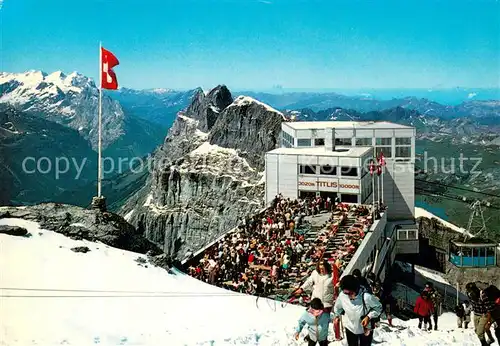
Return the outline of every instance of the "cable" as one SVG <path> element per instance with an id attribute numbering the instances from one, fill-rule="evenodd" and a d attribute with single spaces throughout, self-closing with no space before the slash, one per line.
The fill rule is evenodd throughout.
<path id="1" fill-rule="evenodd" d="M 458 196 L 446 195 L 444 193 L 440 193 L 427 190 L 420 188 L 416 188 L 417 191 L 419 195 L 421 195 L 438 198 L 444 198 L 450 200 L 456 201 L 468 204 L 470 204 L 470 201 L 464 200 L 463 197 Z M 499 210 L 500 210 L 500 207 L 491 204 L 486 206 L 488 208 Z"/>
<path id="2" fill-rule="evenodd" d="M 468 189 L 451 185 L 438 182 L 422 180 L 423 179 L 415 179 L 415 181 L 437 185 L 439 185 L 451 188 L 469 192 L 473 193 L 480 194 L 493 197 L 500 198 L 500 195 L 497 195 L 485 192 L 481 192 Z"/>

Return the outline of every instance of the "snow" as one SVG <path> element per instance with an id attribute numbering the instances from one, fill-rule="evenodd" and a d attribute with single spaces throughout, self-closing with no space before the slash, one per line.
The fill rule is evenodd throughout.
<path id="1" fill-rule="evenodd" d="M 211 153 L 215 153 L 227 155 L 237 155 L 237 153 L 235 149 L 221 147 L 217 145 L 208 143 L 209 142 L 205 142 L 189 154 L 194 155 L 205 155 Z"/>
<path id="2" fill-rule="evenodd" d="M 84 224 L 80 223 L 73 223 L 71 224 L 70 225 L 70 226 L 81 227 L 86 227 Z"/>
<path id="3" fill-rule="evenodd" d="M 149 194 L 143 206 L 145 207 L 150 206 L 153 199 L 153 195 L 151 194 Z"/>
<path id="4" fill-rule="evenodd" d="M 257 104 L 263 107 L 268 111 L 274 112 L 279 114 L 285 119 L 284 115 L 280 112 L 266 104 L 259 101 L 251 97 L 241 95 L 236 98 L 233 102 L 233 103 L 228 106 L 228 108 L 234 106 L 240 106 L 252 104 Z"/>
<path id="5" fill-rule="evenodd" d="M 417 266 L 415 266 L 415 271 L 422 275 L 423 276 L 434 281 L 441 283 L 445 285 L 451 285 L 447 280 L 443 278 L 443 276 L 428 269 L 423 267 Z"/>
<path id="6" fill-rule="evenodd" d="M 297 320 L 304 310 L 300 307 L 278 303 L 273 301 L 231 292 L 201 282 L 177 271 L 171 273 L 148 264 L 147 268 L 134 260 L 142 255 L 83 240 L 76 241 L 54 232 L 41 229 L 35 222 L 6 218 L 0 220 L 0 225 L 15 225 L 27 227 L 32 237 L 17 237 L 0 234 L 0 266 L 2 270 L 0 277 L 1 296 L 0 305 L 0 316 L 9 316 L 0 320 L 0 345 L 18 346 L 31 345 L 151 345 L 306 345 L 292 339 Z M 375 329 L 376 344 L 387 345 L 477 345 L 477 339 L 472 329 L 455 331 L 456 317 L 448 313 L 440 316 L 440 331 L 424 332 L 417 329 L 415 319 L 405 322 L 395 319 L 395 325 L 408 328 L 399 331 L 394 328 L 389 332 L 385 326 Z M 87 246 L 91 251 L 87 253 L 75 253 L 69 249 L 76 246 Z M 343 344 L 332 341 L 333 346 Z"/>
<path id="7" fill-rule="evenodd" d="M 421 217 L 425 217 L 430 219 L 434 218 L 436 219 L 445 226 L 457 232 L 464 234 L 468 233 L 465 229 L 457 226 L 438 217 L 424 209 L 419 207 L 415 207 L 415 218 Z"/>
<path id="8" fill-rule="evenodd" d="M 125 215 L 124 218 L 127 221 L 129 221 L 135 210 L 136 209 L 133 209 Z"/>

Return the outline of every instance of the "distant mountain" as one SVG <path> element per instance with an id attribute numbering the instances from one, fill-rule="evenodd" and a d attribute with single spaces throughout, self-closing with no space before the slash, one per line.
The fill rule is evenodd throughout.
<path id="1" fill-rule="evenodd" d="M 493 124 L 500 124 L 500 101 L 496 100 L 486 101 L 475 100 L 467 101 L 455 106 L 441 104 L 437 102 L 424 98 L 418 98 L 413 96 L 388 100 L 382 100 L 376 99 L 368 95 L 362 96 L 348 96 L 335 93 L 303 93 L 305 92 L 275 94 L 250 92 L 246 94 L 279 109 L 295 110 L 306 109 L 317 111 L 340 108 L 354 110 L 360 112 L 380 111 L 399 107 L 416 111 L 421 114 L 426 115 L 449 119 L 465 117 L 471 117 L 484 125 Z"/>
<path id="2" fill-rule="evenodd" d="M 61 201 L 56 197 L 65 191 L 76 190 L 80 187 L 86 186 L 95 181 L 97 173 L 96 166 L 97 159 L 96 154 L 85 139 L 81 137 L 77 131 L 45 119 L 29 114 L 23 113 L 8 105 L 0 105 L 0 182 L 0 204 L 4 205 L 13 204 L 24 204 L 39 203 L 45 201 Z M 66 163 L 63 158 L 68 158 L 67 172 L 56 175 L 56 160 L 59 161 L 60 172 L 66 171 Z M 66 202 L 73 202 L 70 197 Z M 78 167 L 82 167 L 79 174 Z"/>
<path id="3" fill-rule="evenodd" d="M 467 116 L 456 117 L 452 118 L 434 115 L 429 112 L 422 114 L 417 110 L 398 106 L 394 108 L 377 111 L 361 112 L 354 110 L 338 108 L 332 108 L 316 112 L 310 109 L 304 109 L 285 112 L 286 115 L 300 121 L 324 121 L 328 120 L 345 121 L 386 121 L 413 126 L 417 129 L 417 137 L 422 139 L 439 140 L 445 138 L 449 138 L 453 141 L 463 143 L 471 143 L 489 145 L 496 145 L 500 139 L 500 116 L 490 115 L 495 113 L 487 112 L 486 116 L 481 113 L 476 112 Z M 480 108 L 486 109 L 482 101 Z M 472 107 L 471 110 L 477 110 L 477 108 Z"/>
<path id="4" fill-rule="evenodd" d="M 203 93 L 201 88 L 185 91 L 178 91 L 167 89 L 154 89 L 138 90 L 123 88 L 108 94 L 114 99 L 120 102 L 126 113 L 134 115 L 148 121 L 159 124 L 166 127 L 170 127 L 173 123 L 178 112 L 185 109 L 191 102 L 193 98 L 199 93 Z"/>
<path id="5" fill-rule="evenodd" d="M 98 89 L 92 79 L 76 72 L 66 75 L 60 71 L 50 74 L 40 71 L 30 71 L 23 73 L 0 73 L 0 103 L 10 104 L 25 112 L 76 130 L 85 139 L 89 141 L 92 148 L 96 150 L 98 143 Z M 165 132 L 166 128 L 154 128 L 135 116 L 124 111 L 119 102 L 106 95 L 103 95 L 102 104 L 102 144 L 105 149 L 120 142 L 125 143 L 140 143 L 139 147 L 129 148 L 134 152 L 144 155 L 152 151 L 156 146 L 160 144 Z M 148 129 L 143 128 L 145 125 Z"/>

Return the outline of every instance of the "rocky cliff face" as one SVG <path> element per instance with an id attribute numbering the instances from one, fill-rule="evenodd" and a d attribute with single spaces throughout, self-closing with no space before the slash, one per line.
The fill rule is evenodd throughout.
<path id="1" fill-rule="evenodd" d="M 209 138 L 210 143 L 225 147 L 239 149 L 243 157 L 247 158 L 248 162 L 262 171 L 264 168 L 264 153 L 279 146 L 278 140 L 281 129 L 281 123 L 284 119 L 283 115 L 279 112 L 272 108 L 249 97 L 244 96 L 240 96 L 229 106 L 221 113 L 211 130 Z"/>
<path id="2" fill-rule="evenodd" d="M 154 155 L 154 168 L 146 186 L 131 198 L 122 209 L 121 214 L 168 254 L 181 259 L 188 254 L 198 250 L 224 233 L 237 226 L 247 215 L 252 214 L 263 208 L 264 188 L 263 172 L 262 172 L 264 152 L 274 148 L 278 141 L 280 125 L 284 115 L 250 98 L 239 98 L 233 102 L 232 96 L 225 86 L 218 86 L 206 95 L 199 93 L 185 112 L 179 114 L 164 143 Z"/>

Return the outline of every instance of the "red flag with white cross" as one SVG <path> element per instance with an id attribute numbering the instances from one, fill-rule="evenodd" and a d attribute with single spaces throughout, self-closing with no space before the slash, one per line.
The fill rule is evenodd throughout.
<path id="1" fill-rule="evenodd" d="M 113 67 L 119 65 L 119 62 L 115 55 L 111 52 L 102 47 L 101 48 L 101 89 L 107 89 L 114 90 L 118 89 L 118 83 L 116 75 L 113 70 Z"/>

